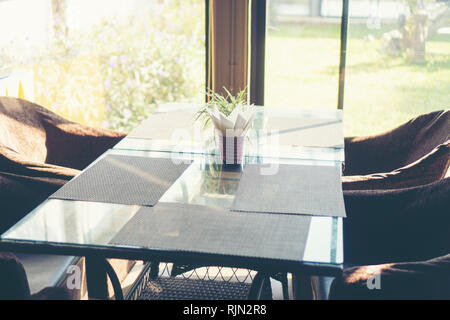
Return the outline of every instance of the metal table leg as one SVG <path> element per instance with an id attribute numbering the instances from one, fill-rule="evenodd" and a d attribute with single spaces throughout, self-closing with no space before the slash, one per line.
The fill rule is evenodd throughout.
<path id="1" fill-rule="evenodd" d="M 285 273 L 282 275 L 281 282 L 282 286 L 283 298 L 285 300 L 289 300 L 289 296 L 288 281 L 288 275 L 289 274 Z"/>
<path id="2" fill-rule="evenodd" d="M 108 296 L 107 275 L 110 279 L 114 290 L 115 300 L 123 300 L 123 294 L 120 282 L 114 270 L 107 260 L 104 258 L 90 256 L 86 258 L 86 273 L 88 290 L 88 294 L 89 298 L 96 299 L 108 299 L 109 295 Z"/>
<path id="3" fill-rule="evenodd" d="M 154 261 L 150 262 L 150 278 L 153 279 L 157 279 L 159 275 L 159 269 L 160 261 Z"/>
<path id="4" fill-rule="evenodd" d="M 301 274 L 297 274 L 292 274 L 292 278 L 293 298 L 296 300 L 312 300 L 314 296 L 313 297 L 313 292 L 311 282 L 311 278 L 309 275 Z"/>
<path id="5" fill-rule="evenodd" d="M 270 276 L 263 272 L 257 272 L 257 273 L 254 278 L 249 291 L 247 298 L 247 300 L 263 300 L 264 298 L 264 289 L 268 287 L 269 286 L 270 288 Z"/>

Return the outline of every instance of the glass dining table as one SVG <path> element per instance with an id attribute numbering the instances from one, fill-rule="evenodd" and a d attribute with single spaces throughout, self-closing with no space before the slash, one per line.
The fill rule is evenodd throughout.
<path id="1" fill-rule="evenodd" d="M 213 129 L 201 129 L 192 119 L 198 105 L 180 104 L 163 105 L 152 115 L 113 148 L 107 151 L 95 161 L 88 168 L 108 155 L 121 155 L 152 158 L 170 158 L 175 161 L 192 161 L 190 165 L 162 196 L 158 202 L 184 204 L 230 209 L 234 201 L 242 173 L 247 164 L 261 164 L 270 167 L 282 164 L 343 167 L 344 157 L 342 122 L 342 112 L 338 110 L 319 110 L 313 111 L 291 108 L 257 107 L 257 114 L 245 145 L 244 159 L 241 165 L 223 165 Z M 224 243 L 220 252 L 205 252 L 201 244 L 193 244 L 189 250 L 177 250 L 177 247 L 160 245 L 143 247 L 112 244 L 111 241 L 136 214 L 141 206 L 87 201 L 77 201 L 57 199 L 47 199 L 0 237 L 0 250 L 18 252 L 81 256 L 86 257 L 87 265 L 102 264 L 104 268 L 92 268 L 96 271 L 87 271 L 89 297 L 105 298 L 104 289 L 96 289 L 103 276 L 96 276 L 95 272 L 107 273 L 112 280 L 117 298 L 121 298 L 120 286 L 113 272 L 105 261 L 110 258 L 177 263 L 181 265 L 234 267 L 256 270 L 266 277 L 279 272 L 290 273 L 294 275 L 340 275 L 343 265 L 343 248 L 342 217 L 311 215 L 304 250 L 301 256 L 277 256 L 276 246 L 283 247 L 283 243 L 274 243 L 275 249 L 264 255 L 253 255 L 251 249 L 246 255 L 237 255 Z M 173 226 L 176 235 L 202 231 L 202 227 L 213 227 L 231 243 L 230 248 L 243 243 L 248 248 L 261 246 L 247 235 L 260 232 L 253 227 L 262 221 L 258 214 L 251 215 L 241 212 L 233 212 L 233 219 L 243 219 L 239 234 L 233 233 L 232 238 L 224 233 L 232 233 L 227 226 L 217 227 L 214 214 L 197 222 L 201 227 L 188 229 L 190 224 L 181 223 Z M 286 232 L 294 235 L 296 230 L 289 228 Z M 199 241 L 207 242 L 211 240 L 206 238 Z M 158 225 L 157 217 L 153 224 Z M 295 215 L 288 219 L 296 219 Z"/>

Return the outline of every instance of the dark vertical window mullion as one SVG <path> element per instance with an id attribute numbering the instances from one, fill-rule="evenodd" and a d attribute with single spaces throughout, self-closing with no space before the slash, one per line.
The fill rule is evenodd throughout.
<path id="1" fill-rule="evenodd" d="M 266 10 L 267 0 L 251 0 L 251 28 L 250 71 L 250 83 L 249 87 L 250 99 L 250 103 L 257 105 L 264 105 L 264 83 L 265 51 L 266 23 Z"/>
<path id="2" fill-rule="evenodd" d="M 344 105 L 344 97 L 345 75 L 346 62 L 347 40 L 348 22 L 348 18 L 349 0 L 343 0 L 343 5 L 341 21 L 340 46 L 340 54 L 339 77 L 338 101 L 338 109 L 343 109 Z"/>

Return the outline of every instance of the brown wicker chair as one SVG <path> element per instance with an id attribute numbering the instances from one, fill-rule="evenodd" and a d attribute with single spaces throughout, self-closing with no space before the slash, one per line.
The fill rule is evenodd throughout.
<path id="1" fill-rule="evenodd" d="M 450 154 L 450 110 L 444 110 L 421 115 L 394 129 L 374 136 L 345 138 L 346 160 L 344 174 L 342 178 L 347 217 L 344 221 L 345 268 L 342 277 L 335 279 L 331 287 L 329 299 L 450 299 L 450 236 L 448 207 L 450 206 L 450 180 L 449 176 Z M 369 288 L 368 283 L 374 280 L 374 276 L 379 276 L 380 288 Z"/>
<path id="2" fill-rule="evenodd" d="M 345 269 L 342 277 L 334 280 L 330 293 L 330 299 L 450 299 L 450 211 L 450 178 L 445 178 L 433 183 L 405 189 L 370 191 L 364 190 L 344 191 L 347 217 L 344 221 L 344 260 L 346 264 L 354 266 Z M 371 288 L 366 285 L 375 275 L 379 276 L 380 288 Z"/>
<path id="3" fill-rule="evenodd" d="M 110 130 L 93 128 L 69 121 L 40 106 L 25 100 L 0 96 L 0 196 L 2 209 L 0 213 L 0 233 L 5 231 L 83 169 L 103 153 L 122 139 L 126 134 Z M 29 298 L 62 298 L 67 297 L 61 288 L 47 289 L 36 295 L 31 295 L 23 267 L 16 257 L 6 253 L 0 253 L 0 278 L 5 279 L 0 288 L 0 298 L 24 299 Z M 41 260 L 40 256 L 35 259 L 29 259 L 34 262 Z M 18 277 L 7 277 L 8 272 Z M 66 258 L 62 265 L 67 266 Z M 122 266 L 118 269 L 130 269 Z M 53 264 L 47 262 L 44 266 Z M 62 267 L 54 269 L 61 271 Z"/>

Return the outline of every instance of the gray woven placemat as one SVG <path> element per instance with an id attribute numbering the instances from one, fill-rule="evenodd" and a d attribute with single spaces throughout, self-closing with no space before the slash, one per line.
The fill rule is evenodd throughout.
<path id="1" fill-rule="evenodd" d="M 276 136 L 276 133 L 278 133 L 279 143 L 283 145 L 292 145 L 316 147 L 332 147 L 339 148 L 344 146 L 343 122 L 339 119 L 304 118 L 280 118 L 274 117 L 268 119 L 264 129 L 269 130 L 267 134 Z M 271 134 L 270 130 L 276 130 L 279 132 L 272 132 Z M 269 137 L 268 141 L 272 141 Z"/>
<path id="2" fill-rule="evenodd" d="M 110 244 L 149 248 L 229 255 L 298 261 L 302 260 L 310 224 L 310 217 L 306 216 L 232 212 L 224 209 L 188 204 L 159 202 L 155 207 L 142 207 L 136 214 L 118 233 L 111 241 Z"/>
<path id="3" fill-rule="evenodd" d="M 244 169 L 232 208 L 233 210 L 255 212 L 278 213 L 346 217 L 341 182 L 340 167 L 328 166 L 314 166 L 279 164 L 277 171 L 270 175 L 264 175 L 267 171 L 267 165 L 247 164 Z"/>
<path id="4" fill-rule="evenodd" d="M 134 205 L 155 205 L 169 187 L 173 184 L 190 164 L 175 164 L 170 158 L 152 158 L 128 156 L 116 155 L 107 155 L 74 179 L 67 183 L 50 197 L 60 199 L 101 202 Z"/>

